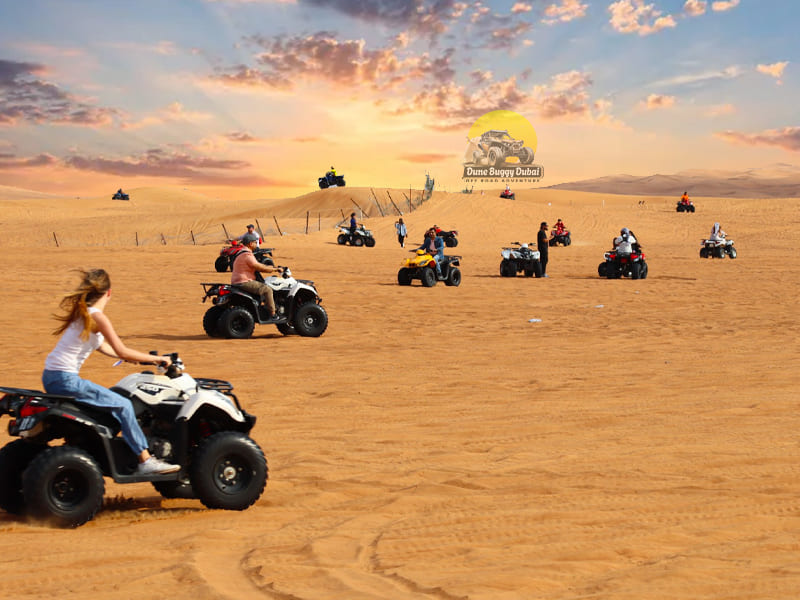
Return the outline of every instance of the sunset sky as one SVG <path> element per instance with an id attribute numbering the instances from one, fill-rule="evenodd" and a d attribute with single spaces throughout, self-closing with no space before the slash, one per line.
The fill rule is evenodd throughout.
<path id="1" fill-rule="evenodd" d="M 467 133 L 477 117 L 500 108 L 526 116 L 539 138 L 535 161 L 544 167 L 543 185 L 620 173 L 643 175 L 693 169 L 745 169 L 779 162 L 797 164 L 800 160 L 800 3 L 795 0 L 549 0 L 460 2 L 448 0 L 25 0 L 0 0 L 0 184 L 72 195 L 96 195 L 145 185 L 179 186 L 225 198 L 273 198 L 299 195 L 317 189 L 316 179 L 332 164 L 351 186 L 421 187 L 427 170 L 449 191 L 459 190 Z"/>

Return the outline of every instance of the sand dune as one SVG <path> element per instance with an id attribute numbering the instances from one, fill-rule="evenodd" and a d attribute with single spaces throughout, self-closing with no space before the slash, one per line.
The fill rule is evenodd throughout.
<path id="1" fill-rule="evenodd" d="M 678 197 L 685 191 L 689 191 L 691 196 L 704 197 L 775 198 L 800 197 L 800 167 L 780 163 L 761 168 L 750 169 L 743 171 L 716 171 L 696 169 L 683 171 L 671 175 L 659 174 L 647 176 L 617 175 L 554 185 L 550 189 L 557 189 L 612 194 L 635 195 L 674 196 Z"/>
<path id="2" fill-rule="evenodd" d="M 517 191 L 517 201 L 499 199 L 499 190 L 473 195 L 439 193 L 405 216 L 414 243 L 432 223 L 459 230 L 464 280 L 459 288 L 396 285 L 397 265 L 409 253 L 394 240 L 394 215 L 366 217 L 379 242 L 374 249 L 337 246 L 334 214 L 371 197 L 368 189 L 329 190 L 290 200 L 225 201 L 181 190 L 131 189 L 131 202 L 22 196 L 0 189 L 0 244 L 5 262 L 6 309 L 0 317 L 3 384 L 38 388 L 42 362 L 56 340 L 50 335 L 59 296 L 73 285 L 76 266 L 103 266 L 110 271 L 115 295 L 106 310 L 126 343 L 138 349 L 179 350 L 191 375 L 231 379 L 244 406 L 259 417 L 253 435 L 268 455 L 271 482 L 255 507 L 240 513 L 208 510 L 195 500 L 163 500 L 149 484 L 123 486 L 107 481 L 106 505 L 93 521 L 74 531 L 56 530 L 0 513 L 0 551 L 6 566 L 0 585 L 1 598 L 347 599 L 455 598 L 486 599 L 795 599 L 800 586 L 797 541 L 800 525 L 797 389 L 798 321 L 797 199 L 698 198 L 694 215 L 674 212 L 675 195 L 639 197 L 546 189 Z M 318 339 L 279 336 L 274 327 L 259 327 L 249 341 L 208 339 L 202 330 L 201 282 L 226 278 L 212 269 L 225 226 L 239 232 L 252 217 L 266 223 L 274 217 L 287 223 L 288 235 L 267 234 L 278 263 L 316 282 L 331 319 L 328 331 Z M 534 241 L 539 222 L 561 217 L 573 232 L 573 246 L 550 249 L 550 279 L 499 278 L 500 248 L 511 241 Z M 650 277 L 643 281 L 599 279 L 595 270 L 612 236 L 624 225 L 636 231 L 648 254 Z M 701 260 L 698 242 L 718 220 L 740 250 L 737 260 Z M 83 375 L 108 386 L 134 369 L 95 355 L 85 364 Z M 321 229 L 303 233 L 306 212 L 331 212 Z M 197 246 L 186 235 L 193 229 L 206 235 Z M 167 245 L 149 242 L 163 232 L 170 235 Z M 55 247 L 51 232 L 62 231 L 63 245 Z M 149 243 L 136 247 L 131 239 L 136 232 Z M 2 426 L 0 445 L 10 439 Z"/>

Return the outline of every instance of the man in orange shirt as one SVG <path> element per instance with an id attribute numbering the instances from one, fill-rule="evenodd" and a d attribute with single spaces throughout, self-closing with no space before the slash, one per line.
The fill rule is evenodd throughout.
<path id="1" fill-rule="evenodd" d="M 282 268 L 265 265 L 257 261 L 253 253 L 258 243 L 258 235 L 254 233 L 248 233 L 242 236 L 242 243 L 246 248 L 237 254 L 233 261 L 231 283 L 248 292 L 260 296 L 262 304 L 267 306 L 269 313 L 268 321 L 274 321 L 278 320 L 272 289 L 266 284 L 256 279 L 256 272 L 267 273 L 282 273 Z"/>

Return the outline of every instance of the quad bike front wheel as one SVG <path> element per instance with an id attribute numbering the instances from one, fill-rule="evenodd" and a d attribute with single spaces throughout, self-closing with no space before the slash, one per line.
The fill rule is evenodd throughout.
<path id="1" fill-rule="evenodd" d="M 398 284 L 402 286 L 407 286 L 411 284 L 412 278 L 410 273 L 407 268 L 402 268 L 398 271 L 397 278 Z"/>
<path id="2" fill-rule="evenodd" d="M 364 240 L 359 236 L 354 236 L 352 243 L 352 245 L 356 247 L 360 247 L 364 245 Z"/>
<path id="3" fill-rule="evenodd" d="M 34 517 L 53 521 L 60 527 L 75 528 L 91 520 L 102 506 L 104 491 L 104 480 L 98 464 L 87 452 L 71 446 L 66 445 L 47 448 L 38 454 L 23 473 L 22 479 L 24 500 L 29 513 Z"/>
<path id="4" fill-rule="evenodd" d="M 231 431 L 223 431 L 210 436 L 203 441 L 196 452 L 190 470 L 191 484 L 201 502 L 207 507 L 231 510 L 245 510 L 257 501 L 265 488 L 268 476 L 267 462 L 263 452 L 256 442 L 243 433 Z"/>
<path id="5" fill-rule="evenodd" d="M 598 275 L 601 277 L 607 277 L 608 267 L 607 263 L 603 262 L 598 265 Z"/>
<path id="6" fill-rule="evenodd" d="M 328 316 L 326 311 L 321 305 L 311 302 L 307 302 L 299 307 L 295 315 L 294 324 L 294 328 L 299 335 L 305 337 L 319 337 L 324 333 L 328 325 Z"/>
<path id="7" fill-rule="evenodd" d="M 737 253 L 736 249 L 732 246 L 728 249 L 728 253 L 731 259 L 735 259 L 737 257 Z"/>
<path id="8" fill-rule="evenodd" d="M 703 258 L 708 258 L 709 256 L 709 252 L 707 248 L 705 247 L 704 247 L 700 249 L 700 257 Z"/>
<path id="9" fill-rule="evenodd" d="M 224 272 L 228 270 L 230 263 L 228 256 L 219 256 L 215 261 L 215 270 L 218 272 Z"/>
<path id="10" fill-rule="evenodd" d="M 437 276 L 434 268 L 426 267 L 422 269 L 420 277 L 423 287 L 432 287 L 436 284 Z"/>
<path id="11" fill-rule="evenodd" d="M 376 242 L 374 237 L 369 237 L 365 239 L 365 246 L 368 247 L 374 247 Z"/>
<path id="12" fill-rule="evenodd" d="M 12 514 L 22 514 L 24 510 L 24 501 L 22 489 L 22 474 L 36 455 L 46 447 L 38 444 L 34 444 L 22 439 L 17 439 L 5 445 L 0 451 L 0 509 Z"/>

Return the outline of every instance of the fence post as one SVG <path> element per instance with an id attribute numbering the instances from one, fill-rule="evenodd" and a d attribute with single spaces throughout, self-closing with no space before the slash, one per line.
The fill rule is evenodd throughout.
<path id="1" fill-rule="evenodd" d="M 138 237 L 138 232 L 135 232 L 135 237 L 136 245 L 138 248 L 139 244 Z"/>
<path id="2" fill-rule="evenodd" d="M 310 211 L 307 211 L 306 220 L 306 225 L 305 232 L 306 236 L 308 234 L 309 222 L 309 217 Z"/>
<path id="3" fill-rule="evenodd" d="M 352 198 L 351 196 L 351 202 L 361 211 L 362 217 L 364 216 L 365 212 Z"/>
<path id="4" fill-rule="evenodd" d="M 386 191 L 388 198 L 389 196 L 390 201 L 394 207 L 397 211 L 400 216 L 402 216 L 403 213 L 402 212 L 397 206 L 394 202 L 388 190 Z"/>
<path id="5" fill-rule="evenodd" d="M 53 232 L 53 237 L 57 247 L 60 247 L 57 237 L 55 232 Z"/>
<path id="6" fill-rule="evenodd" d="M 232 239 L 231 238 L 226 229 L 224 223 L 222 224 L 223 232 L 224 230 L 226 240 Z"/>
<path id="7" fill-rule="evenodd" d="M 321 231 L 321 213 L 318 213 L 318 231 Z"/>
<path id="8" fill-rule="evenodd" d="M 259 233 L 259 234 L 263 241 L 265 238 L 259 222 L 257 218 L 255 218 L 255 220 Z"/>
<path id="9" fill-rule="evenodd" d="M 280 236 L 281 236 L 282 238 L 283 234 L 280 228 L 276 217 L 274 216 L 273 215 L 274 222 L 275 220 L 276 227 L 278 230 Z"/>
<path id="10" fill-rule="evenodd" d="M 167 243 L 163 233 L 161 233 L 161 237 L 162 245 L 167 245 Z"/>
<path id="11" fill-rule="evenodd" d="M 192 230 L 190 230 L 191 237 L 192 239 L 193 245 L 196 245 L 196 242 L 195 237 Z"/>

